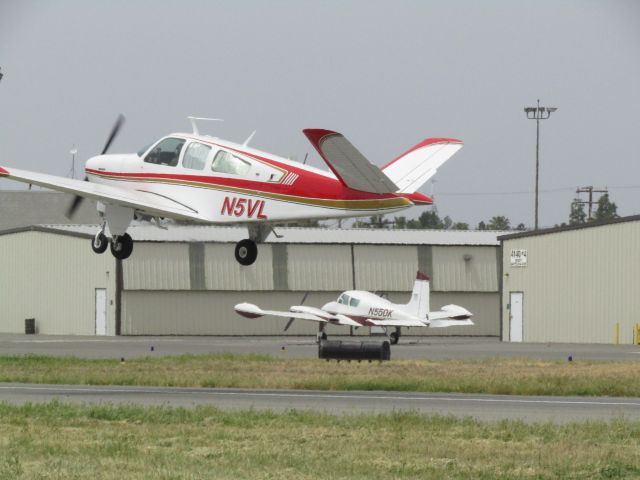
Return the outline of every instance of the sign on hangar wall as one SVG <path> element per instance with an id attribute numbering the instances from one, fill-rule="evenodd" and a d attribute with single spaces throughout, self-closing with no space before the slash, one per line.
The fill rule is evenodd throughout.
<path id="1" fill-rule="evenodd" d="M 510 262 L 511 267 L 527 267 L 527 249 L 511 249 Z"/>

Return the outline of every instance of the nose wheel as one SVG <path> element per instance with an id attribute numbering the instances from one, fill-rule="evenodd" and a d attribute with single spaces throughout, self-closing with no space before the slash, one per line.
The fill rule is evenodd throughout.
<path id="1" fill-rule="evenodd" d="M 104 235 L 103 231 L 99 231 L 95 236 L 92 241 L 92 249 L 95 253 L 100 254 L 104 253 L 109 246 L 109 242 L 108 238 Z"/>
<path id="2" fill-rule="evenodd" d="M 253 264 L 257 258 L 258 250 L 256 242 L 250 239 L 245 239 L 238 242 L 235 247 L 235 257 L 238 262 L 243 265 L 246 266 Z"/>
<path id="3" fill-rule="evenodd" d="M 396 327 L 396 329 L 393 333 L 392 331 L 389 335 L 391 345 L 396 345 L 398 342 L 401 335 L 401 332 L 399 327 Z"/>

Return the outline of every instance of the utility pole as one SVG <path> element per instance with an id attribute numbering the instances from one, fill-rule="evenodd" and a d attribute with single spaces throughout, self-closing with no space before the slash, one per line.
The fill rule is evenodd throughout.
<path id="1" fill-rule="evenodd" d="M 538 190 L 539 180 L 539 124 L 540 120 L 545 120 L 549 118 L 552 112 L 554 112 L 558 109 L 555 107 L 540 107 L 540 101 L 538 98 L 536 107 L 525 107 L 524 110 L 528 119 L 536 120 L 536 160 L 535 183 L 535 215 L 534 230 L 538 230 L 538 200 L 539 188 Z"/>
<path id="2" fill-rule="evenodd" d="M 605 188 L 600 190 L 596 189 L 592 186 L 583 187 L 577 188 L 576 193 L 578 195 L 581 193 L 588 193 L 588 200 L 584 201 L 576 199 L 574 203 L 583 204 L 588 204 L 588 220 L 592 219 L 593 194 L 594 193 L 608 193 L 608 189 Z"/>

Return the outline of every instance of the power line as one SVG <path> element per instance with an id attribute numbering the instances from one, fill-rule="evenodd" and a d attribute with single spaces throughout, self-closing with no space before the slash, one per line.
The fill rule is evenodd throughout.
<path id="1" fill-rule="evenodd" d="M 479 191 L 475 192 L 442 192 L 438 193 L 437 197 L 444 196 L 484 196 L 507 195 L 528 195 L 536 193 L 532 190 L 527 191 L 504 191 L 482 192 Z M 540 189 L 538 193 L 556 193 L 566 191 L 575 191 L 575 187 L 557 187 L 559 188 L 547 189 Z M 615 189 L 640 189 L 640 185 L 619 185 L 617 186 L 611 186 L 605 187 L 610 190 Z"/>

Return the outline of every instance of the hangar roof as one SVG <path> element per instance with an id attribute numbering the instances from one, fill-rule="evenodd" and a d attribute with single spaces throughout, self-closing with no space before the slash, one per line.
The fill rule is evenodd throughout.
<path id="1" fill-rule="evenodd" d="M 402 230 L 380 229 L 348 229 L 285 227 L 276 227 L 276 232 L 283 237 L 278 239 L 271 233 L 265 243 L 347 244 L 361 244 L 438 245 L 462 245 L 499 246 L 498 236 L 508 233 L 503 231 Z M 135 241 L 162 242 L 236 242 L 248 236 L 246 227 L 171 225 L 165 230 L 153 225 L 133 223 L 127 231 Z M 30 231 L 38 231 L 91 238 L 97 231 L 99 225 L 35 225 L 28 227 L 24 227 L 0 231 L 0 235 Z"/>
<path id="2" fill-rule="evenodd" d="M 620 217 L 613 219 L 597 221 L 592 221 L 580 224 L 559 226 L 536 230 L 519 232 L 515 233 L 511 232 L 502 232 L 498 237 L 499 241 L 552 234 L 569 231 L 594 228 L 616 224 L 636 221 L 640 221 L 640 215 L 631 215 L 633 216 Z"/>

